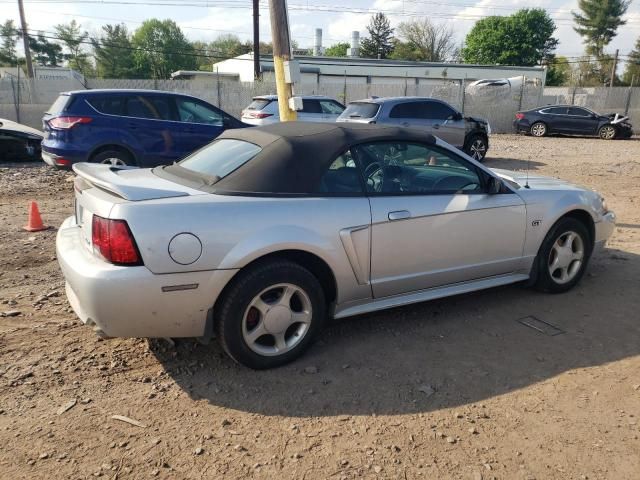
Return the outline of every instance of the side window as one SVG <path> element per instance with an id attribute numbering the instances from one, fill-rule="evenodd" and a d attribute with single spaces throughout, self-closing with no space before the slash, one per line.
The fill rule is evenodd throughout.
<path id="1" fill-rule="evenodd" d="M 206 124 L 218 126 L 223 126 L 223 116 L 221 112 L 203 103 L 193 99 L 183 98 L 178 98 L 177 103 L 178 117 L 181 122 Z"/>
<path id="2" fill-rule="evenodd" d="M 318 193 L 339 194 L 347 194 L 362 193 L 362 189 L 360 181 L 360 173 L 350 151 L 349 150 L 335 159 L 331 164 L 326 172 L 322 176 L 318 189 Z"/>
<path id="3" fill-rule="evenodd" d="M 136 95 L 126 98 L 126 115 L 132 117 L 159 120 L 173 120 L 172 98 L 168 97 L 160 97 Z"/>
<path id="4" fill-rule="evenodd" d="M 103 97 L 91 97 L 87 99 L 87 102 L 96 110 L 101 113 L 111 115 L 117 115 L 119 116 L 124 114 L 124 106 L 123 97 L 119 96 L 105 96 Z"/>
<path id="5" fill-rule="evenodd" d="M 565 107 L 554 107 L 546 110 L 544 113 L 552 114 L 557 115 L 566 115 L 567 113 L 567 108 Z"/>
<path id="6" fill-rule="evenodd" d="M 302 112 L 305 113 L 312 113 L 310 114 L 322 113 L 322 109 L 318 100 L 308 99 L 303 99 L 303 108 Z"/>
<path id="7" fill-rule="evenodd" d="M 131 117 L 151 119 L 156 118 L 153 113 L 150 107 L 150 103 L 144 99 L 140 96 L 131 96 L 126 98 L 126 115 Z"/>
<path id="8" fill-rule="evenodd" d="M 420 144 L 399 142 L 378 142 L 354 147 L 355 153 L 362 167 L 368 193 L 395 194 L 459 194 L 482 193 L 481 179 L 475 169 L 461 158 L 452 153 L 434 146 Z"/>
<path id="9" fill-rule="evenodd" d="M 456 113 L 454 110 L 448 106 L 442 103 L 438 102 L 423 102 L 421 106 L 422 114 L 422 118 L 431 119 L 441 120 L 445 120 L 449 118 Z"/>
<path id="10" fill-rule="evenodd" d="M 584 109 L 575 107 L 570 107 L 568 111 L 569 115 L 585 117 L 590 117 L 591 113 L 588 111 Z"/>
<path id="11" fill-rule="evenodd" d="M 336 102 L 329 100 L 322 100 L 319 102 L 322 110 L 322 113 L 327 114 L 338 115 L 342 113 L 344 109 L 341 105 Z"/>
<path id="12" fill-rule="evenodd" d="M 391 110 L 389 116 L 391 118 L 422 118 L 420 110 L 419 104 L 415 102 L 406 102 L 394 106 Z"/>

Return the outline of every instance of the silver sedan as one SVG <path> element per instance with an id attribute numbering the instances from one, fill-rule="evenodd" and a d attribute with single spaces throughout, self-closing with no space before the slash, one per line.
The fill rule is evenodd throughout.
<path id="1" fill-rule="evenodd" d="M 153 169 L 134 169 L 92 164 L 75 164 L 76 213 L 64 222 L 57 235 L 57 251 L 71 305 L 81 320 L 101 335 L 115 337 L 217 337 L 230 357 L 251 368 L 272 368 L 295 359 L 310 345 L 329 317 L 340 318 L 527 280 L 533 287 L 553 293 L 566 292 L 580 280 L 594 251 L 603 245 L 614 229 L 615 216 L 598 193 L 555 179 L 490 169 L 440 140 L 419 131 L 374 125 L 296 123 L 227 131 L 210 144 L 177 164 Z"/>

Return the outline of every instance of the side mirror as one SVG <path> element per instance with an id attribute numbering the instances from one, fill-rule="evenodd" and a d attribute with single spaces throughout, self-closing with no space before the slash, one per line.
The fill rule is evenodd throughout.
<path id="1" fill-rule="evenodd" d="M 502 191 L 503 183 L 501 179 L 493 176 L 489 178 L 487 192 L 488 194 L 493 195 L 500 193 Z"/>
<path id="2" fill-rule="evenodd" d="M 222 122 L 223 127 L 228 128 L 232 128 L 234 127 L 234 123 L 231 118 L 224 116 Z"/>
<path id="3" fill-rule="evenodd" d="M 458 112 L 456 112 L 448 117 L 447 120 L 458 121 L 462 120 L 463 118 L 462 114 Z"/>

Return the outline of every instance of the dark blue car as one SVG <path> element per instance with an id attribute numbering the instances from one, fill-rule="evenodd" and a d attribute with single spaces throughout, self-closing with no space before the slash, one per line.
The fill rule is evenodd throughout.
<path id="1" fill-rule="evenodd" d="M 133 165 L 143 167 L 150 167 L 172 163 L 210 142 L 226 129 L 247 126 L 225 112 L 195 97 L 176 93 L 144 90 L 84 90 L 62 93 L 52 105 L 43 118 L 44 139 L 42 143 L 42 156 L 44 161 L 53 166 L 69 168 L 73 163 L 82 162 L 109 163 L 116 165 Z"/>

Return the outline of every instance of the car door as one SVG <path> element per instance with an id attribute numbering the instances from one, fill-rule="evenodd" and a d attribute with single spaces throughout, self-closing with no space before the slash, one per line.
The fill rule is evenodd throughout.
<path id="1" fill-rule="evenodd" d="M 564 133 L 571 133 L 567 120 L 568 120 L 567 111 L 568 113 L 568 107 L 551 107 L 539 111 L 542 116 L 542 119 L 545 123 L 551 132 Z"/>
<path id="2" fill-rule="evenodd" d="M 569 107 L 566 121 L 568 130 L 575 134 L 591 135 L 595 134 L 599 123 L 597 116 L 590 111 L 579 107 Z"/>
<path id="3" fill-rule="evenodd" d="M 371 280 L 373 295 L 377 298 L 510 273 L 522 267 L 522 256 L 525 234 L 525 206 L 520 197 L 505 187 L 504 193 L 492 194 L 485 193 L 485 178 L 488 174 L 458 155 L 434 145 L 399 142 L 379 142 L 354 147 L 354 153 L 362 168 L 371 206 L 372 219 L 371 240 Z"/>
<path id="4" fill-rule="evenodd" d="M 179 159 L 179 151 L 174 132 L 171 126 L 174 120 L 171 99 L 167 96 L 157 96 L 145 94 L 132 94 L 125 97 L 125 115 L 121 127 L 124 131 L 123 136 L 125 143 L 132 142 L 137 145 L 132 146 L 134 150 L 143 151 L 143 156 L 138 159 L 140 166 L 149 167 L 171 163 Z"/>
<path id="5" fill-rule="evenodd" d="M 380 123 L 395 125 L 403 127 L 409 127 L 422 129 L 427 133 L 433 133 L 432 122 L 431 120 L 426 118 L 424 114 L 425 109 L 423 109 L 420 101 L 404 101 L 391 106 L 388 117 L 384 119 Z"/>
<path id="6" fill-rule="evenodd" d="M 319 100 L 319 104 L 322 111 L 322 122 L 335 122 L 342 112 L 344 111 L 345 107 L 336 101 L 326 99 L 328 100 Z"/>
<path id="7" fill-rule="evenodd" d="M 179 123 L 176 127 L 180 131 L 179 145 L 181 157 L 183 157 L 211 142 L 225 130 L 225 113 L 215 107 L 197 99 L 190 97 L 176 97 L 177 112 Z"/>
<path id="8" fill-rule="evenodd" d="M 432 100 L 421 102 L 420 107 L 422 111 L 422 116 L 431 123 L 432 133 L 453 146 L 460 147 L 464 145 L 466 130 L 465 122 L 462 116 L 448 105 L 442 102 Z"/>

